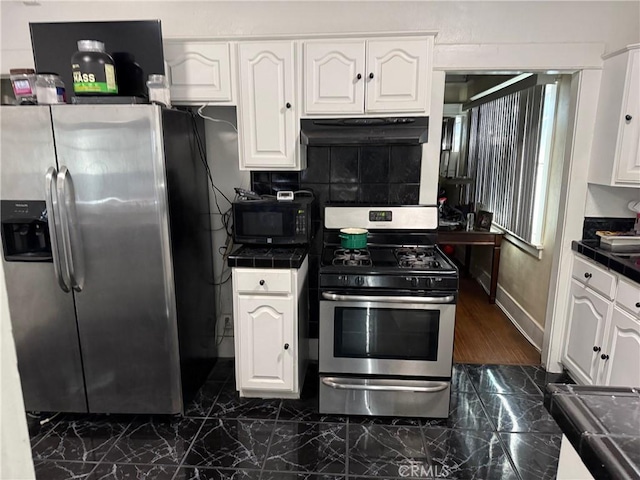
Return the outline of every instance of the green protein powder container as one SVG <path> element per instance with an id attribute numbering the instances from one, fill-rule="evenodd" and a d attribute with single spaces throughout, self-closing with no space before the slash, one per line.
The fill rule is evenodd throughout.
<path id="1" fill-rule="evenodd" d="M 81 40 L 77 42 L 78 50 L 71 58 L 73 77 L 73 88 L 76 95 L 113 95 L 118 93 L 115 72 L 114 62 L 111 56 L 105 52 L 105 47 L 103 42 L 92 40 Z"/>

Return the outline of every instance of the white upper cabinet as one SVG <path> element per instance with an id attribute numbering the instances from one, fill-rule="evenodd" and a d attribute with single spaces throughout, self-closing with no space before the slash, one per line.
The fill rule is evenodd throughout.
<path id="1" fill-rule="evenodd" d="M 300 170 L 298 138 L 299 134 L 299 118 L 297 111 L 295 80 L 295 43 L 290 41 L 273 41 L 271 42 L 248 42 L 239 44 L 240 97 L 238 114 L 239 118 L 240 169 L 245 170 L 277 169 Z"/>
<path id="2" fill-rule="evenodd" d="M 430 89 L 429 82 L 431 75 L 431 62 L 429 56 L 432 38 L 422 38 L 395 40 L 371 40 L 367 42 L 366 109 L 371 112 L 423 112 L 427 110 L 427 93 Z"/>
<path id="3" fill-rule="evenodd" d="M 589 182 L 617 186 L 637 186 L 640 182 L 640 45 L 636 45 L 608 58 L 604 62 L 590 165 Z"/>
<path id="4" fill-rule="evenodd" d="M 305 86 L 305 113 L 312 114 L 351 113 L 364 113 L 364 83 L 365 61 L 365 43 L 359 40 L 345 41 L 335 42 L 306 42 L 304 46 Z"/>
<path id="5" fill-rule="evenodd" d="M 164 50 L 167 74 L 170 85 L 172 102 L 233 102 L 233 89 L 232 68 L 230 50 L 230 44 L 226 42 L 170 41 L 165 41 Z"/>
<path id="6" fill-rule="evenodd" d="M 432 65 L 433 37 L 407 37 L 370 40 L 329 40 L 307 41 L 304 45 L 304 94 L 306 115 L 328 115 L 382 113 L 403 113 L 429 114 L 428 103 Z"/>

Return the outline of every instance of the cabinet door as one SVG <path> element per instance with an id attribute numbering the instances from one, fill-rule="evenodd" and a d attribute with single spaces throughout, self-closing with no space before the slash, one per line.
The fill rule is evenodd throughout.
<path id="1" fill-rule="evenodd" d="M 352 113 L 364 113 L 365 42 L 361 40 L 326 42 L 307 42 L 304 46 L 305 102 L 305 114 Z"/>
<path id="2" fill-rule="evenodd" d="M 618 162 L 616 180 L 622 182 L 640 183 L 640 50 L 634 50 L 629 53 L 625 98 L 620 120 L 621 124 L 619 135 L 618 154 Z"/>
<path id="3" fill-rule="evenodd" d="M 240 367 L 240 389 L 279 391 L 293 391 L 294 385 L 294 370 L 295 350 L 293 302 L 290 296 L 280 297 L 238 296 L 239 329 Z"/>
<path id="4" fill-rule="evenodd" d="M 572 280 L 570 292 L 566 348 L 563 358 L 565 365 L 581 384 L 593 384 L 596 379 L 596 370 L 599 364 L 601 352 L 604 328 L 612 304 L 578 282 Z"/>
<path id="5" fill-rule="evenodd" d="M 401 39 L 371 40 L 367 42 L 366 102 L 366 111 L 371 112 L 386 112 L 390 111 L 401 112 L 428 112 L 427 103 L 427 93 L 430 89 L 431 65 L 431 54 L 432 38 L 416 38 L 414 39 Z"/>
<path id="6" fill-rule="evenodd" d="M 640 325 L 639 321 L 619 308 L 614 307 L 611 321 L 602 355 L 608 355 L 608 359 L 600 359 L 603 365 L 602 374 L 599 383 L 605 385 L 640 387 Z"/>
<path id="7" fill-rule="evenodd" d="M 232 101 L 232 84 L 230 58 L 230 45 L 226 43 L 202 42 L 167 42 L 164 47 L 165 58 L 170 85 L 172 101 L 195 101 L 204 102 L 215 101 L 228 102 Z"/>
<path id="8" fill-rule="evenodd" d="M 239 45 L 240 79 L 240 138 L 241 151 L 240 166 L 242 170 L 250 169 L 254 170 L 276 168 L 296 169 L 296 155 L 297 121 L 295 100 L 294 51 L 294 42 L 248 42 Z"/>

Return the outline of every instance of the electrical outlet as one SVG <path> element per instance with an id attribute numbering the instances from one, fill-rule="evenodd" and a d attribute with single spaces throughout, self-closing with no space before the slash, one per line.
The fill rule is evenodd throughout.
<path id="1" fill-rule="evenodd" d="M 228 314 L 224 314 L 221 316 L 221 320 L 223 324 L 223 336 L 233 336 L 233 320 L 232 315 Z"/>

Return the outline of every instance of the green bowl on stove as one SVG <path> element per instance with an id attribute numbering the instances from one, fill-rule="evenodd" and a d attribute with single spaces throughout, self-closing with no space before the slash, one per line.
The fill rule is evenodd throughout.
<path id="1" fill-rule="evenodd" d="M 345 249 L 365 249 L 367 245 L 368 230 L 361 228 L 344 228 L 340 230 L 341 247 Z"/>

